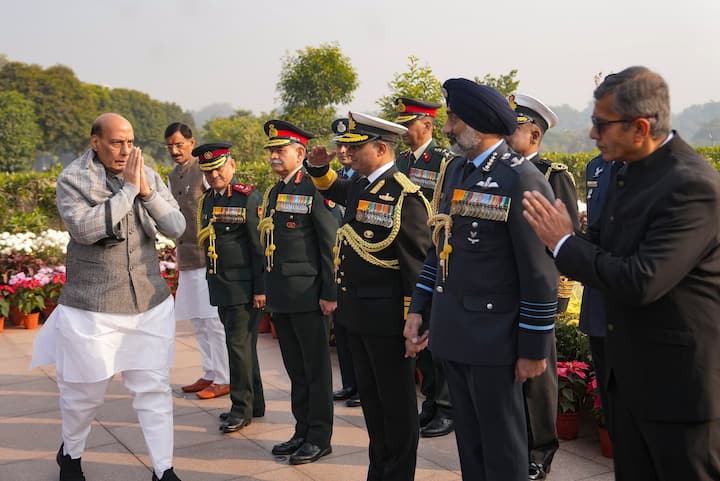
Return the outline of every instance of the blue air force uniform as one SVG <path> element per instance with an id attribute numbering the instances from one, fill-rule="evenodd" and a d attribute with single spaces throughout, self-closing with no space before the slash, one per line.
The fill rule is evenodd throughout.
<path id="1" fill-rule="evenodd" d="M 430 309 L 430 348 L 434 356 L 444 362 L 456 423 L 456 434 L 463 476 L 467 480 L 496 480 L 523 481 L 527 479 L 527 438 L 522 385 L 513 381 L 517 358 L 540 360 L 548 357 L 554 336 L 558 275 L 551 258 L 522 215 L 522 195 L 525 190 L 538 190 L 549 199 L 554 199 L 550 186 L 537 169 L 500 140 L 493 149 L 468 162 L 465 158 L 455 158 L 446 169 L 438 212 L 431 221 L 435 228 L 433 239 L 437 245 L 429 250 L 410 305 L 410 312 L 422 313 Z M 448 97 L 448 110 L 477 131 L 497 134 L 499 139 L 512 133 L 516 125 L 513 111 L 499 92 L 466 79 L 451 79 L 444 84 Z"/>

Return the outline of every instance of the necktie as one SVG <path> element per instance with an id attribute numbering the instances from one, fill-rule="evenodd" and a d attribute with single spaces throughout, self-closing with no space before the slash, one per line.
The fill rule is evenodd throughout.
<path id="1" fill-rule="evenodd" d="M 475 164 L 472 162 L 468 161 L 465 165 L 463 169 L 463 180 L 467 179 L 470 175 L 476 168 Z"/>

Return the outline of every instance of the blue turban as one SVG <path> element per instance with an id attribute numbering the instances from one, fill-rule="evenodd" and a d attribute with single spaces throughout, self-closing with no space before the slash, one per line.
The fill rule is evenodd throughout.
<path id="1" fill-rule="evenodd" d="M 448 108 L 469 126 L 480 132 L 503 135 L 511 135 L 517 127 L 517 116 L 510 106 L 506 98 L 499 92 L 493 88 L 464 78 L 448 79 L 443 85 Z"/>

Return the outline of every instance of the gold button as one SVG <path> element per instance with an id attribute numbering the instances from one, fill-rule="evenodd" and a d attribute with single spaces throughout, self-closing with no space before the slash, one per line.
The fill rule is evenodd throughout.
<path id="1" fill-rule="evenodd" d="M 347 290 L 348 289 L 344 286 L 342 286 L 341 289 L 341 291 L 346 292 Z"/>
<path id="2" fill-rule="evenodd" d="M 607 326 L 607 330 L 611 332 L 614 331 L 614 324 L 609 323 Z"/>

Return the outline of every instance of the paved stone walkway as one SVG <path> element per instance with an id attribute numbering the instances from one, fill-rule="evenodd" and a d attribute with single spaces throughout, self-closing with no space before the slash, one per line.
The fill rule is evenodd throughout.
<path id="1" fill-rule="evenodd" d="M 286 440 L 292 435 L 294 422 L 290 410 L 289 394 L 290 384 L 282 364 L 277 342 L 268 334 L 260 334 L 258 348 L 267 404 L 266 416 L 255 420 L 240 432 L 229 435 L 219 434 L 217 415 L 229 407 L 228 397 L 203 401 L 180 391 L 179 386 L 195 381 L 200 376 L 200 360 L 190 322 L 180 322 L 177 329 L 176 363 L 170 376 L 175 397 L 175 469 L 184 481 L 271 481 L 361 481 L 366 479 L 368 441 L 360 408 L 346 408 L 343 403 L 336 403 L 332 454 L 315 463 L 296 467 L 287 464 L 287 460 L 271 456 L 270 449 L 273 444 Z M 7 326 L 0 336 L 0 481 L 57 481 L 59 472 L 54 458 L 60 442 L 60 418 L 54 367 L 28 370 L 35 332 Z M 117 378 L 110 385 L 104 406 L 100 410 L 91 432 L 83 459 L 84 470 L 88 481 L 149 481 L 151 477 L 146 447 L 131 404 L 131 398 Z M 612 481 L 612 461 L 601 456 L 596 435 L 589 425 L 584 425 L 579 440 L 562 443 L 548 479 L 552 481 Z M 461 479 L 454 434 L 440 438 L 420 440 L 416 481 L 453 481 Z M 334 378 L 336 387 L 341 385 L 333 348 Z"/>

